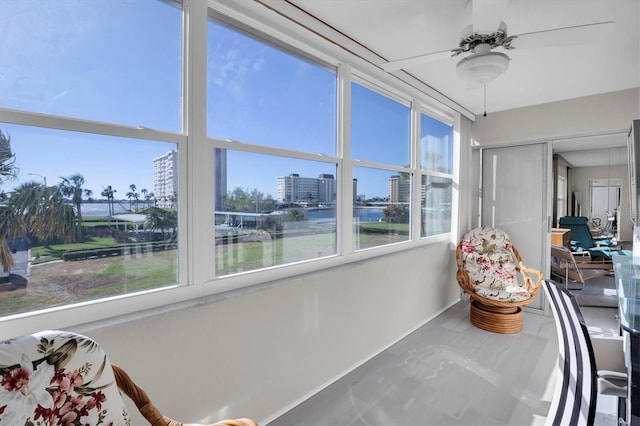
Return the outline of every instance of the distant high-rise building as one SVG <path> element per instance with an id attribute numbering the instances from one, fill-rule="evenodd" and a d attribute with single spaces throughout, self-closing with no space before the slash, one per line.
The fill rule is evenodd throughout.
<path id="1" fill-rule="evenodd" d="M 215 175 L 215 181 L 214 202 L 215 210 L 224 210 L 224 198 L 227 193 L 227 149 L 216 148 L 214 152 L 215 157 L 214 158 L 215 163 L 214 167 Z"/>
<path id="2" fill-rule="evenodd" d="M 389 202 L 409 202 L 410 198 L 410 190 L 411 188 L 409 180 L 399 175 L 394 175 L 389 178 L 388 183 L 388 192 Z"/>
<path id="3" fill-rule="evenodd" d="M 304 203 L 308 204 L 312 203 L 331 204 L 335 204 L 337 197 L 337 183 L 335 177 L 331 174 L 320 174 L 318 178 L 302 177 L 297 173 L 293 173 L 287 176 L 281 176 L 277 178 L 277 202 L 282 203 Z"/>
<path id="4" fill-rule="evenodd" d="M 157 207 L 171 208 L 176 206 L 178 189 L 178 154 L 175 149 L 153 159 L 154 169 L 154 194 L 157 201 Z"/>

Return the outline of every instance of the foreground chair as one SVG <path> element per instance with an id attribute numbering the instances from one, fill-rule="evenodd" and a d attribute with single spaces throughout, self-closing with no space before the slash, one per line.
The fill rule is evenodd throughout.
<path id="1" fill-rule="evenodd" d="M 131 425 L 130 419 L 119 389 L 131 398 L 140 412 L 152 426 L 182 426 L 183 424 L 165 416 L 152 404 L 144 390 L 137 386 L 122 369 L 110 363 L 102 348 L 90 338 L 74 333 L 58 331 L 45 331 L 0 342 L 0 425 L 56 425 L 60 424 L 105 425 Z M 257 426 L 252 419 L 232 419 L 215 423 L 210 426 Z"/>
<path id="2" fill-rule="evenodd" d="M 558 339 L 558 369 L 556 379 L 556 387 L 547 420 L 545 424 L 554 426 L 575 425 L 594 425 L 597 400 L 598 395 L 609 395 L 621 398 L 628 398 L 628 377 L 624 359 L 623 341 L 620 336 L 602 337 L 593 337 L 589 335 L 588 329 L 575 298 L 569 291 L 550 281 L 544 281 L 544 290 L 554 316 Z M 627 424 L 615 421 L 611 424 Z"/>
<path id="3" fill-rule="evenodd" d="M 470 296 L 470 317 L 472 325 L 485 330 L 498 333 L 516 333 L 522 330 L 523 312 L 521 307 L 531 303 L 535 298 L 543 277 L 542 272 L 525 267 L 519 253 L 505 232 L 496 228 L 483 227 L 470 230 L 462 238 L 456 249 L 457 271 L 457 280 L 462 290 Z"/>

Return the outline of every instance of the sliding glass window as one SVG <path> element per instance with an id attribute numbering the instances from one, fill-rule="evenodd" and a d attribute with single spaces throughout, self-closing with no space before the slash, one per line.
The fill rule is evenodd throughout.
<path id="1" fill-rule="evenodd" d="M 2 109 L 0 129 L 0 316 L 4 316 L 176 285 L 178 270 L 178 243 L 177 166 L 182 117 L 182 10 L 176 3 L 156 0 L 84 2 L 75 0 L 39 1 L 3 0 L 0 9 L 0 105 Z"/>
<path id="2" fill-rule="evenodd" d="M 264 27 L 253 27 L 224 14 L 227 9 L 196 2 L 184 12 L 180 0 L 48 1 L 0 0 L 0 316 L 3 321 L 21 321 L 21 314 L 38 311 L 39 318 L 71 322 L 58 309 L 70 304 L 90 321 L 108 318 L 113 310 L 124 314 L 228 290 L 391 252 L 427 237 L 451 232 L 453 127 L 415 107 L 422 102 L 397 87 L 327 55 L 311 47 Z M 194 11 L 208 11 L 208 16 L 193 16 Z"/>
<path id="3" fill-rule="evenodd" d="M 421 227 L 420 236 L 425 237 L 451 232 L 451 223 L 453 184 L 453 126 L 435 119 L 425 114 L 420 114 L 420 162 L 421 184 L 420 192 L 421 202 Z"/>
<path id="4" fill-rule="evenodd" d="M 375 90 L 355 82 L 351 86 L 351 157 L 357 165 L 353 168 L 355 199 L 353 210 L 353 246 L 357 250 L 410 240 L 411 184 L 413 174 L 410 168 L 411 138 L 410 140 L 411 112 L 410 107 Z"/>
<path id="5" fill-rule="evenodd" d="M 156 0 L 136 0 L 82 1 L 72 0 L 40 1 L 2 0 L 1 8 L 2 20 L 0 27 L 0 107 L 32 112 L 176 132 L 181 132 L 182 60 L 182 10 L 175 2 Z"/>
<path id="6" fill-rule="evenodd" d="M 338 199 L 336 144 L 337 122 L 337 78 L 335 70 L 291 53 L 211 19 L 208 26 L 207 97 L 207 132 L 213 142 L 215 225 L 215 273 L 221 276 L 335 255 L 337 251 L 337 229 L 336 214 Z"/>

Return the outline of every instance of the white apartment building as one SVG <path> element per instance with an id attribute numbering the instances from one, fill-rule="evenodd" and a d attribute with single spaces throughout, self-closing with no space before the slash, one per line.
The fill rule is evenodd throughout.
<path id="1" fill-rule="evenodd" d="M 282 203 L 324 203 L 335 204 L 337 195 L 337 186 L 335 177 L 331 174 L 320 174 L 318 178 L 302 177 L 298 173 L 293 173 L 287 176 L 281 176 L 277 178 L 277 202 Z"/>
<path id="2" fill-rule="evenodd" d="M 389 202 L 408 202 L 410 195 L 410 181 L 398 175 L 394 175 L 389 178 L 388 184 L 388 188 Z"/>
<path id="3" fill-rule="evenodd" d="M 175 149 L 153 159 L 154 169 L 154 192 L 157 202 L 158 207 L 168 208 L 175 207 L 178 189 L 177 183 L 178 175 L 178 153 Z"/>

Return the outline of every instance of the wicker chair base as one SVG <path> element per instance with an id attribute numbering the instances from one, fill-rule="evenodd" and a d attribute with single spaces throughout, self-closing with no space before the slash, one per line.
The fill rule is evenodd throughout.
<path id="1" fill-rule="evenodd" d="M 491 332 L 504 334 L 517 333 L 522 330 L 523 320 L 523 310 L 519 307 L 496 307 L 483 305 L 476 300 L 470 303 L 470 320 L 472 324 L 478 328 Z"/>

